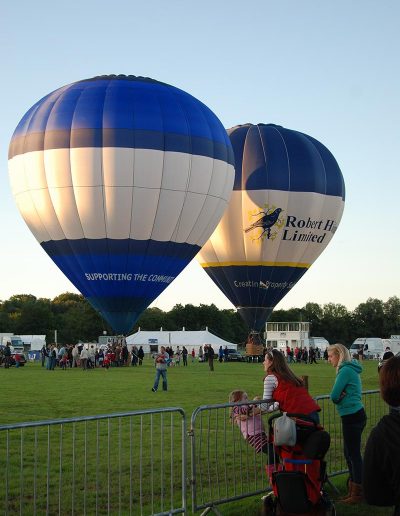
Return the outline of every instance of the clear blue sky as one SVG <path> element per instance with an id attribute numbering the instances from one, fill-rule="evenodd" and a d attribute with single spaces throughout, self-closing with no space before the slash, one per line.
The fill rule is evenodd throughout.
<path id="1" fill-rule="evenodd" d="M 9 140 L 22 115 L 41 97 L 63 85 L 99 74 L 127 74 L 148 76 L 184 89 L 208 105 L 227 127 L 248 122 L 274 123 L 312 135 L 326 145 L 336 157 L 345 178 L 347 193 L 345 211 L 339 228 L 330 244 L 307 273 L 277 308 L 300 307 L 310 301 L 322 304 L 329 302 L 340 303 L 351 309 L 371 296 L 385 301 L 392 295 L 400 296 L 400 233 L 399 229 L 400 151 L 400 100 L 399 35 L 400 3 L 396 0 L 375 1 L 365 0 L 308 1 L 288 0 L 227 1 L 205 0 L 198 2 L 179 0 L 86 0 L 57 3 L 45 0 L 16 2 L 4 0 L 0 14 L 0 49 L 2 62 L 0 140 L 1 161 L 0 188 L 0 229 L 1 235 L 0 300 L 23 292 L 50 299 L 65 291 L 77 292 L 42 250 L 23 221 L 14 203 L 8 180 L 7 157 Z M 152 305 L 168 311 L 176 303 L 214 303 L 221 308 L 232 307 L 196 262 L 192 262 Z"/>

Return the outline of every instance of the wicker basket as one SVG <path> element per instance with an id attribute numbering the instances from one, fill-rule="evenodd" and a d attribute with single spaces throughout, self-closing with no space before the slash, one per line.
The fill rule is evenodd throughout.
<path id="1" fill-rule="evenodd" d="M 263 345 L 250 343 L 247 343 L 246 346 L 246 355 L 253 356 L 259 356 L 263 355 Z"/>

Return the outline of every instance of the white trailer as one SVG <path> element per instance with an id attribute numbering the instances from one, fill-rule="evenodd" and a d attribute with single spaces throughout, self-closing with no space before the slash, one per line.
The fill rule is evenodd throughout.
<path id="1" fill-rule="evenodd" d="M 329 345 L 329 344 L 328 340 L 323 337 L 309 337 L 305 343 L 306 347 L 310 348 L 319 349 L 321 353 L 325 353 L 324 352 Z"/>
<path id="2" fill-rule="evenodd" d="M 23 342 L 24 348 L 28 349 L 28 351 L 39 351 L 42 349 L 43 345 L 46 346 L 46 335 L 20 335 L 21 338 Z"/>
<path id="3" fill-rule="evenodd" d="M 400 335 L 391 335 L 390 342 L 389 346 L 390 346 L 391 351 L 396 355 L 398 353 L 400 353 Z"/>

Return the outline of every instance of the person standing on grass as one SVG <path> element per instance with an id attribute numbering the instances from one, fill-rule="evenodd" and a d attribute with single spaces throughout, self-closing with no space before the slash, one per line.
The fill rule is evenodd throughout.
<path id="1" fill-rule="evenodd" d="M 7 342 L 5 347 L 4 350 L 4 362 L 5 368 L 9 368 L 10 367 L 11 357 L 11 349 L 9 343 Z"/>
<path id="2" fill-rule="evenodd" d="M 84 346 L 81 351 L 80 358 L 81 366 L 83 370 L 87 370 L 87 363 L 89 355 L 88 351 L 85 346 Z"/>
<path id="3" fill-rule="evenodd" d="M 214 350 L 210 343 L 207 349 L 207 357 L 210 371 L 214 371 Z"/>
<path id="4" fill-rule="evenodd" d="M 54 370 L 56 365 L 57 359 L 57 348 L 55 344 L 53 344 L 50 349 L 49 355 L 48 360 L 49 358 L 49 365 L 48 369 L 50 370 Z"/>
<path id="5" fill-rule="evenodd" d="M 47 349 L 45 345 L 43 345 L 40 352 L 41 356 L 41 366 L 44 367 L 45 365 L 46 358 L 48 355 Z"/>
<path id="6" fill-rule="evenodd" d="M 162 376 L 163 382 L 163 391 L 167 391 L 167 365 L 169 358 L 169 356 L 164 346 L 161 346 L 160 351 L 156 356 L 155 359 L 156 371 L 156 375 L 153 387 L 151 391 L 156 392 L 159 384 L 160 376 Z"/>
<path id="7" fill-rule="evenodd" d="M 131 349 L 131 364 L 133 367 L 137 366 L 138 362 L 138 349 L 136 345 L 133 345 Z"/>
<path id="8" fill-rule="evenodd" d="M 178 366 L 180 366 L 181 353 L 182 353 L 179 346 L 178 345 L 176 351 L 175 356 L 176 354 L 175 364 Z"/>
<path id="9" fill-rule="evenodd" d="M 143 364 L 144 352 L 143 348 L 144 347 L 140 346 L 138 352 L 138 361 L 140 367 Z"/>
<path id="10" fill-rule="evenodd" d="M 188 365 L 187 363 L 188 351 L 186 347 L 184 345 L 182 351 L 183 366 L 187 366 Z"/>
<path id="11" fill-rule="evenodd" d="M 382 506 L 395 506 L 393 516 L 400 516 L 400 355 L 387 359 L 379 373 L 379 378 L 381 397 L 389 406 L 389 414 L 385 415 L 372 430 L 366 444 L 363 467 L 363 485 L 366 502 L 371 505 Z"/>
<path id="12" fill-rule="evenodd" d="M 337 410 L 341 418 L 344 450 L 344 454 L 349 471 L 349 490 L 347 496 L 340 501 L 347 504 L 357 504 L 361 502 L 363 498 L 362 487 L 362 475 L 361 436 L 366 424 L 367 417 L 361 400 L 362 392 L 362 385 L 360 375 L 362 371 L 362 365 L 356 360 L 352 360 L 348 349 L 343 344 L 335 344 L 328 347 L 328 361 L 332 366 L 336 368 L 336 377 L 334 385 L 330 395 L 332 401 L 336 404 Z"/>
<path id="13" fill-rule="evenodd" d="M 72 350 L 72 367 L 78 367 L 79 354 L 79 350 L 77 345 L 74 345 L 73 349 Z"/>

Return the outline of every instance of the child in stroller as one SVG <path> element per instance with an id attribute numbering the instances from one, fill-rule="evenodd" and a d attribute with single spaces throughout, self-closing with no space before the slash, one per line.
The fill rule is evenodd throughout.
<path id="1" fill-rule="evenodd" d="M 317 424 L 313 419 L 301 414 L 286 414 L 295 421 L 296 433 L 296 444 L 292 446 L 283 445 L 279 446 L 273 445 L 280 460 L 279 466 L 272 474 L 269 468 L 270 483 L 272 487 L 272 492 L 264 498 L 264 515 L 280 515 L 284 516 L 299 515 L 336 515 L 335 506 L 325 493 L 323 486 L 327 479 L 326 472 L 326 464 L 323 459 L 329 449 L 330 437 L 321 425 Z M 273 439 L 273 430 L 274 422 L 281 414 L 269 417 L 269 425 L 270 439 Z"/>

